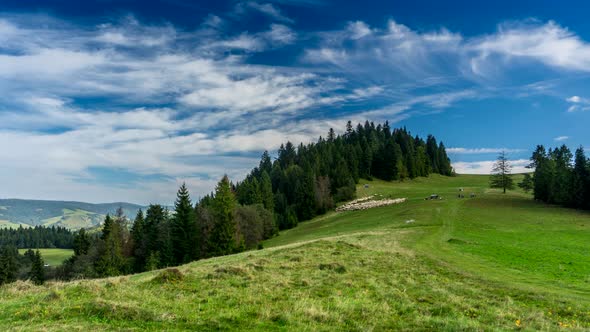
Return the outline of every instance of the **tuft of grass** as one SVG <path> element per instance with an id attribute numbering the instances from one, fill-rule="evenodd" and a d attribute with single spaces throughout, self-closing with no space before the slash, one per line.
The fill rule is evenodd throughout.
<path id="1" fill-rule="evenodd" d="M 170 283 L 174 283 L 182 281 L 184 279 L 184 275 L 183 274 L 179 269 L 175 268 L 169 268 L 162 271 L 155 276 L 152 281 L 161 284 Z"/>
<path id="2" fill-rule="evenodd" d="M 318 268 L 321 270 L 329 270 L 333 271 L 337 273 L 345 273 L 346 271 L 346 267 L 338 263 L 328 263 L 326 264 L 319 264 Z"/>

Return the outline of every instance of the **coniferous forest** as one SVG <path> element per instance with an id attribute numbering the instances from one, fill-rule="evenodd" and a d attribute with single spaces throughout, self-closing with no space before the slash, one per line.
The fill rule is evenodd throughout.
<path id="1" fill-rule="evenodd" d="M 0 229 L 0 247 L 5 246 L 12 246 L 18 249 L 35 248 L 53 248 L 72 249 L 73 243 L 74 233 L 66 228 L 62 227 L 50 227 L 37 226 L 29 228 L 20 227 L 16 229 L 4 228 L 6 229 Z"/>
<path id="2" fill-rule="evenodd" d="M 261 241 L 272 237 L 282 230 L 291 228 L 302 222 L 333 209 L 336 203 L 354 198 L 357 184 L 360 179 L 380 179 L 388 181 L 400 181 L 436 173 L 449 176 L 453 173 L 444 145 L 429 134 L 426 140 L 410 134 L 405 128 L 391 129 L 388 123 L 375 125 L 368 122 L 353 127 L 349 120 L 344 134 L 338 136 L 332 128 L 325 137 L 320 137 L 316 143 L 294 146 L 291 142 L 281 145 L 274 161 L 268 152 L 264 152 L 258 167 L 254 168 L 244 180 L 234 184 L 224 175 L 213 192 L 194 203 L 184 183 L 180 188 L 172 212 L 160 205 L 150 205 L 145 212 L 140 210 L 132 222 L 119 210 L 115 216 L 106 215 L 101 232 L 90 234 L 83 229 L 75 233 L 73 240 L 74 256 L 53 271 L 51 276 L 60 279 L 103 277 L 139 272 L 183 264 L 203 258 L 230 254 L 261 247 Z"/>
<path id="3" fill-rule="evenodd" d="M 542 144 L 536 147 L 531 158 L 531 164 L 529 167 L 535 169 L 532 179 L 525 178 L 526 181 L 531 181 L 535 199 L 546 203 L 555 204 L 578 209 L 590 209 L 590 162 L 586 157 L 583 147 L 579 147 L 573 155 L 571 151 L 566 145 L 553 149 L 546 150 Z"/>

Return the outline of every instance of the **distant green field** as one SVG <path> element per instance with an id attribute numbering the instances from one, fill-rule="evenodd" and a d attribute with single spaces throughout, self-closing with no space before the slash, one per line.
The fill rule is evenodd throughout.
<path id="1" fill-rule="evenodd" d="M 0 220 L 0 228 L 18 228 L 22 226 L 24 228 L 32 227 L 30 225 L 13 223 L 7 220 Z"/>
<path id="2" fill-rule="evenodd" d="M 57 249 L 51 248 L 53 249 L 39 249 L 45 263 L 51 266 L 56 266 L 62 264 L 64 260 L 70 258 L 73 254 L 73 249 Z M 19 253 L 23 254 L 29 249 L 19 249 Z"/>
<path id="3" fill-rule="evenodd" d="M 264 243 L 265 249 L 191 263 L 178 268 L 184 276 L 182 281 L 167 282 L 158 277 L 159 271 L 108 279 L 55 283 L 40 287 L 22 283 L 0 287 L 3 309 L 0 313 L 0 328 L 23 330 L 164 330 L 369 331 L 506 331 L 510 330 L 545 331 L 565 330 L 590 331 L 590 214 L 534 202 L 529 194 L 514 190 L 505 195 L 489 189 L 487 176 L 432 177 L 403 182 L 361 181 L 358 188 L 358 196 L 378 194 L 382 197 L 409 198 L 405 203 L 361 211 L 332 213 L 301 224 Z M 457 198 L 461 187 L 465 196 L 475 193 L 475 198 Z M 424 200 L 432 194 L 442 195 L 442 200 Z"/>

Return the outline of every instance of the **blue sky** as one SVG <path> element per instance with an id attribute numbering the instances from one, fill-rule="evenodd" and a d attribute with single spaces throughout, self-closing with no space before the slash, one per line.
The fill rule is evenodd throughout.
<path id="1" fill-rule="evenodd" d="M 171 203 L 179 184 L 186 181 L 194 197 L 210 192 L 223 173 L 238 181 L 256 164 L 264 149 L 274 151 L 282 141 L 310 142 L 332 127 L 341 132 L 346 122 L 389 121 L 396 126 L 406 126 L 413 134 L 433 134 L 444 141 L 455 168 L 462 173 L 487 173 L 499 150 L 507 150 L 517 172 L 523 169 L 535 144 L 590 147 L 590 89 L 590 22 L 586 18 L 590 5 L 583 1 L 411 1 L 372 1 L 285 0 L 249 1 L 128 1 L 3 0 L 0 11 L 0 197 L 80 200 L 94 202 L 117 201 Z"/>

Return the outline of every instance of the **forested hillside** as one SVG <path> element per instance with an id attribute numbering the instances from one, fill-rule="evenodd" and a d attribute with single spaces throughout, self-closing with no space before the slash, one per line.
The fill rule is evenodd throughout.
<path id="1" fill-rule="evenodd" d="M 241 205 L 263 204 L 265 208 L 274 211 L 279 230 L 295 227 L 299 221 L 308 220 L 333 208 L 335 203 L 351 199 L 355 196 L 355 185 L 361 178 L 366 179 L 376 178 L 389 181 L 428 176 L 431 172 L 446 175 L 452 175 L 452 168 L 443 143 L 438 144 L 434 136 L 430 135 L 425 140 L 417 136 L 413 137 L 405 128 L 391 129 L 388 122 L 376 126 L 372 123 L 358 124 L 355 129 L 349 120 L 344 135 L 336 135 L 333 129 L 329 130 L 327 138 L 320 137 L 317 143 L 295 146 L 289 142 L 281 146 L 278 152 L 278 157 L 273 163 L 268 153 L 264 153 L 259 165 L 247 177 L 244 181 L 236 185 L 236 196 Z"/>

